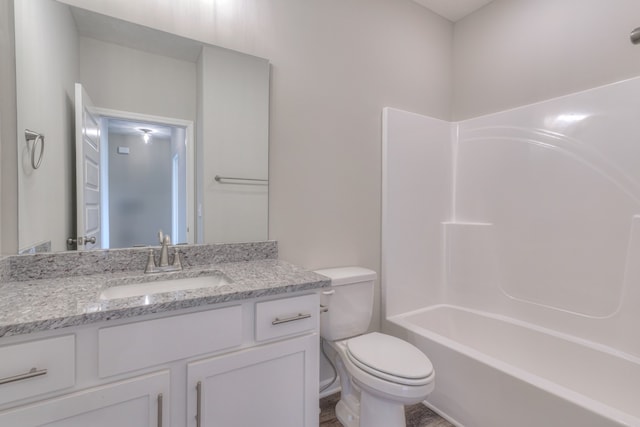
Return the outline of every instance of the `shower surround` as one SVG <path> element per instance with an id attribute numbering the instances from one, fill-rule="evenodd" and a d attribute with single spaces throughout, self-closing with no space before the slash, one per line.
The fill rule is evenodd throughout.
<path id="1" fill-rule="evenodd" d="M 640 77 L 483 117 L 452 123 L 389 108 L 383 112 L 383 238 L 382 287 L 386 329 L 420 347 L 435 364 L 437 386 L 427 403 L 460 426 L 534 426 L 552 418 L 557 425 L 604 426 L 640 426 L 640 336 L 637 329 L 640 324 Z"/>

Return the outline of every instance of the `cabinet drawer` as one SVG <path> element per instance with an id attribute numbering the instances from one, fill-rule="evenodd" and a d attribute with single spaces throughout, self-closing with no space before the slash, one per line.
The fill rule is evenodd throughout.
<path id="1" fill-rule="evenodd" d="M 0 347 L 0 405 L 14 401 L 70 387 L 75 384 L 75 335 L 58 337 L 16 344 Z"/>
<path id="2" fill-rule="evenodd" d="M 224 308 L 104 328 L 98 331 L 98 368 L 100 377 L 105 377 L 161 364 L 201 354 L 209 353 L 240 345 L 242 341 L 242 307 L 238 305 Z"/>
<path id="3" fill-rule="evenodd" d="M 256 324 L 255 337 L 256 341 L 263 341 L 285 336 L 300 334 L 318 328 L 319 302 L 317 294 L 311 294 L 302 296 L 262 302 L 256 304 Z"/>

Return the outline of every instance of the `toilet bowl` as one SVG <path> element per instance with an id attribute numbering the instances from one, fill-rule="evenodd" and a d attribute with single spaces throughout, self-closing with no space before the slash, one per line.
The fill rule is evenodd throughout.
<path id="1" fill-rule="evenodd" d="M 323 269 L 316 272 L 332 278 L 332 288 L 322 292 L 321 302 L 329 310 L 321 316 L 321 335 L 335 352 L 333 360 L 340 377 L 341 398 L 336 407 L 336 416 L 345 427 L 404 427 L 406 423 L 404 412 L 404 405 L 422 402 L 434 388 L 435 372 L 429 359 L 415 346 L 398 338 L 377 332 L 365 333 L 371 318 L 373 303 L 373 286 L 376 276 L 375 272 L 359 267 Z"/>
<path id="2" fill-rule="evenodd" d="M 434 388 L 434 370 L 428 358 L 412 345 L 394 337 L 374 332 L 354 338 L 335 342 L 328 343 L 336 351 L 341 379 L 343 408 L 337 414 L 340 421 L 347 427 L 388 427 L 405 425 L 404 406 L 423 401 Z M 378 351 L 374 351 L 379 344 Z"/>

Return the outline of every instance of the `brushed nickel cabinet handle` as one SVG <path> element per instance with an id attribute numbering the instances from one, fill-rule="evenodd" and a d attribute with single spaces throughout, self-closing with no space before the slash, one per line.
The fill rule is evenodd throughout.
<path id="1" fill-rule="evenodd" d="M 201 404 L 202 396 L 202 385 L 201 381 L 198 381 L 196 386 L 197 396 L 197 400 L 196 405 L 197 403 L 196 412 L 196 427 L 201 427 L 201 420 L 202 412 L 201 414 L 202 406 L 202 402 Z"/>
<path id="2" fill-rule="evenodd" d="M 162 427 L 163 425 L 163 395 L 161 392 L 157 397 L 157 407 L 158 405 L 157 414 L 157 425 L 158 427 Z"/>
<path id="3" fill-rule="evenodd" d="M 47 369 L 38 370 L 34 366 L 29 372 L 13 376 L 0 379 L 0 386 L 5 384 L 24 380 L 40 376 L 47 374 Z"/>
<path id="4" fill-rule="evenodd" d="M 306 313 L 308 314 L 298 313 L 300 314 L 290 317 L 281 319 L 277 317 L 272 321 L 272 325 L 277 325 L 290 322 L 295 321 L 306 319 L 311 317 L 311 314 Z"/>

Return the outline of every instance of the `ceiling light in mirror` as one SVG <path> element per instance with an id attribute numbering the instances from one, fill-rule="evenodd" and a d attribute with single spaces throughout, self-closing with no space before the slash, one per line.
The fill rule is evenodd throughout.
<path id="1" fill-rule="evenodd" d="M 150 143 L 152 130 L 144 128 L 141 128 L 140 131 L 143 132 L 143 140 L 145 144 L 149 144 Z"/>

